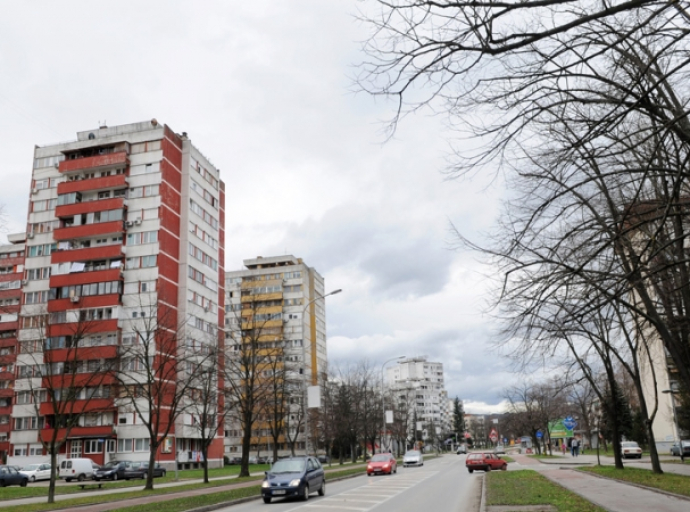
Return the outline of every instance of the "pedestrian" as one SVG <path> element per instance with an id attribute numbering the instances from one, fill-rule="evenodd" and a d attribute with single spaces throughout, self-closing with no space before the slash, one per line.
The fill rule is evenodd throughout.
<path id="1" fill-rule="evenodd" d="M 566 450 L 566 444 L 567 444 L 565 439 L 563 439 L 561 443 L 561 447 L 563 456 L 565 456 Z"/>
<path id="2" fill-rule="evenodd" d="M 573 441 L 574 449 L 574 453 L 575 457 L 577 457 L 579 456 L 579 452 L 580 442 L 578 439 L 574 439 Z"/>

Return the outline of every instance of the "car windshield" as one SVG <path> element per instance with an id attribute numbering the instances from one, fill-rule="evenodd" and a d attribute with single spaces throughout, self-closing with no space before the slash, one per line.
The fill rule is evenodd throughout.
<path id="1" fill-rule="evenodd" d="M 376 454 L 378 455 L 374 455 L 371 459 L 372 462 L 385 462 L 390 460 L 390 455 L 388 454 Z"/>
<path id="2" fill-rule="evenodd" d="M 271 470 L 272 473 L 286 473 L 303 472 L 305 465 L 305 460 L 278 460 L 273 466 Z"/>
<path id="3" fill-rule="evenodd" d="M 33 471 L 38 469 L 40 465 L 36 464 L 31 464 L 24 467 L 25 472 L 26 471 Z"/>
<path id="4" fill-rule="evenodd" d="M 101 469 L 106 470 L 112 469 L 115 468 L 118 463 L 119 462 L 113 461 L 111 461 L 102 466 Z"/>
<path id="5" fill-rule="evenodd" d="M 407 457 L 415 457 L 419 455 L 419 452 L 417 451 L 409 451 L 404 455 Z"/>

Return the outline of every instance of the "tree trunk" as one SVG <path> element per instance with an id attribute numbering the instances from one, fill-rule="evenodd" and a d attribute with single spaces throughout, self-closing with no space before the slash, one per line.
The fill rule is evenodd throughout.
<path id="1" fill-rule="evenodd" d="M 48 503 L 55 503 L 55 485 L 59 469 L 57 465 L 57 449 L 54 444 L 56 443 L 50 443 L 53 445 L 50 451 L 51 475 L 49 484 L 48 495 Z"/>

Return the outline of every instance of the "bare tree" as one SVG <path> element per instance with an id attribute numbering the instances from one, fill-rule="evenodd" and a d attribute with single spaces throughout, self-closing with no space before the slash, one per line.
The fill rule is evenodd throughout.
<path id="1" fill-rule="evenodd" d="M 174 428 L 179 439 L 180 434 L 176 425 L 188 406 L 191 392 L 210 360 L 208 350 L 189 351 L 186 342 L 190 335 L 184 321 L 178 321 L 177 312 L 163 300 L 153 301 L 152 297 L 142 295 L 139 316 L 131 321 L 128 331 L 123 334 L 120 350 L 117 376 L 120 392 L 117 404 L 125 411 L 136 413 L 138 422 L 145 427 L 148 433 L 148 449 L 150 455 L 145 489 L 153 489 L 153 474 L 157 454 Z"/>
<path id="2" fill-rule="evenodd" d="M 267 404 L 271 403 L 272 394 L 283 379 L 283 372 L 280 363 L 284 359 L 283 342 L 276 339 L 277 329 L 282 330 L 283 321 L 279 314 L 273 313 L 270 305 L 250 294 L 243 296 L 242 309 L 236 322 L 232 323 L 236 327 L 228 331 L 226 337 L 225 371 L 227 407 L 232 411 L 232 418 L 239 423 L 242 433 L 242 459 L 239 477 L 249 476 L 249 455 L 252 444 L 252 432 L 265 413 Z M 257 434 L 256 443 L 260 440 Z"/>
<path id="3" fill-rule="evenodd" d="M 56 313 L 36 309 L 21 319 L 24 335 L 20 342 L 21 352 L 31 358 L 33 364 L 18 365 L 18 379 L 26 379 L 26 387 L 17 385 L 15 404 L 19 405 L 32 403 L 35 416 L 14 419 L 23 422 L 22 428 L 38 428 L 39 440 L 50 456 L 51 474 L 48 492 L 48 503 L 55 503 L 55 484 L 58 472 L 58 453 L 75 429 L 85 426 L 85 420 L 113 410 L 112 398 L 114 391 L 113 372 L 116 366 L 116 340 L 100 332 L 98 310 L 72 310 Z"/>

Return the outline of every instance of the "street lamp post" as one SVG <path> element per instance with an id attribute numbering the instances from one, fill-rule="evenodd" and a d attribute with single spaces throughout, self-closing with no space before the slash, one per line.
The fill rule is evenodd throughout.
<path id="1" fill-rule="evenodd" d="M 402 359 L 407 356 L 398 356 L 387 360 L 383 364 L 381 370 L 381 389 L 382 405 L 383 423 L 383 427 L 381 435 L 381 444 L 379 453 L 383 453 L 383 446 L 385 437 L 386 423 L 385 409 L 384 386 L 384 371 L 386 364 L 392 361 Z"/>
<path id="2" fill-rule="evenodd" d="M 319 300 L 342 292 L 342 289 L 337 289 L 324 295 L 316 297 L 305 305 L 302 311 L 302 357 L 303 379 L 303 397 L 305 438 L 305 454 L 308 455 L 309 434 L 308 417 L 308 387 L 306 361 L 306 350 L 304 326 L 304 317 L 309 306 Z"/>

